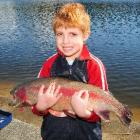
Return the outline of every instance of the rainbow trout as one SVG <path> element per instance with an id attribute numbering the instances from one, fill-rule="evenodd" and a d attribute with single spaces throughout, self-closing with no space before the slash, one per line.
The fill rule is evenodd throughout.
<path id="1" fill-rule="evenodd" d="M 61 97 L 55 105 L 50 108 L 56 111 L 62 111 L 67 110 L 73 112 L 71 105 L 71 97 L 76 91 L 83 90 L 88 90 L 89 94 L 88 108 L 90 111 L 94 111 L 101 119 L 105 121 L 109 121 L 109 112 L 114 112 L 119 118 L 124 125 L 129 126 L 131 122 L 132 113 L 131 112 L 128 108 L 117 100 L 113 95 L 108 92 L 103 90 L 98 87 L 88 84 L 76 81 L 69 80 L 64 78 L 59 78 L 55 77 L 57 78 L 41 78 L 26 82 L 19 85 L 14 88 L 10 93 L 13 97 L 13 101 L 12 101 L 11 105 L 16 106 L 22 105 L 23 106 L 29 104 L 27 105 L 32 105 L 36 103 L 37 101 L 37 95 L 41 86 L 41 85 L 45 85 L 45 90 L 47 89 L 50 84 L 50 83 L 55 82 L 57 87 L 57 85 L 60 85 L 61 86 L 60 91 L 61 94 L 62 92 L 62 96 Z"/>

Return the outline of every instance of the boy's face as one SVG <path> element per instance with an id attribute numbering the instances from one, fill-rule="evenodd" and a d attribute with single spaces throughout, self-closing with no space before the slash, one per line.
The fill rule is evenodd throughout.
<path id="1" fill-rule="evenodd" d="M 57 48 L 67 57 L 65 58 L 73 60 L 78 57 L 79 57 L 82 50 L 84 41 L 89 37 L 84 35 L 83 35 L 82 31 L 78 28 L 74 27 L 64 28 L 66 27 L 60 27 L 56 29 L 56 42 Z"/>

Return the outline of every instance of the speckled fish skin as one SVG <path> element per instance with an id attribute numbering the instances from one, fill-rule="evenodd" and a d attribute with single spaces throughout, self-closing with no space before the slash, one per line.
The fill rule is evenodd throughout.
<path id="1" fill-rule="evenodd" d="M 124 125 L 129 126 L 131 122 L 132 113 L 131 112 L 128 108 L 117 100 L 113 95 L 108 92 L 103 90 L 98 87 L 88 84 L 76 81 L 68 80 L 69 79 L 54 77 L 56 78 L 40 78 L 30 81 L 23 83 L 15 87 L 10 93 L 13 97 L 13 100 L 11 105 L 18 105 L 20 104 L 24 106 L 25 104 L 32 105 L 36 103 L 37 101 L 38 92 L 41 86 L 41 85 L 45 85 L 45 90 L 47 89 L 50 84 L 50 83 L 55 82 L 57 87 L 57 85 L 60 85 L 61 86 L 60 91 L 61 94 L 62 92 L 62 96 L 58 102 L 53 106 L 52 107 L 53 110 L 60 111 L 68 110 L 72 112 L 73 111 L 70 103 L 71 97 L 76 91 L 83 90 L 88 90 L 89 94 L 88 108 L 90 111 L 94 111 L 102 120 L 107 121 L 109 120 L 109 112 L 114 112 L 119 118 Z"/>

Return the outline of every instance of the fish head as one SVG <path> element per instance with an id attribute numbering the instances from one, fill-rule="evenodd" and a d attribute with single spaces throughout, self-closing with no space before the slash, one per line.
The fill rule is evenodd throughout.
<path id="1" fill-rule="evenodd" d="M 20 106 L 25 103 L 27 99 L 26 90 L 24 86 L 20 86 L 16 87 L 10 91 L 10 95 L 11 94 L 13 98 L 11 102 L 8 104 L 11 106 L 15 106 L 16 107 Z"/>

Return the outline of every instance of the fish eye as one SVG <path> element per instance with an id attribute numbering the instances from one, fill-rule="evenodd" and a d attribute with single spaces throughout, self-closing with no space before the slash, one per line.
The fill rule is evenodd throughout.
<path id="1" fill-rule="evenodd" d="M 10 93 L 12 96 L 14 94 L 14 90 L 11 90 Z"/>

